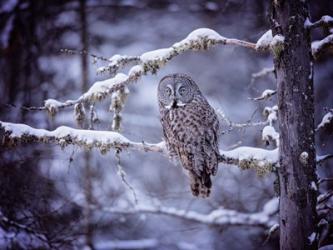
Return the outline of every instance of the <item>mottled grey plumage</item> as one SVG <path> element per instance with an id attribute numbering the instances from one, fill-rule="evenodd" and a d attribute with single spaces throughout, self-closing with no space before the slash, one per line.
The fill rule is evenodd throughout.
<path id="1" fill-rule="evenodd" d="M 190 178 L 192 194 L 195 196 L 209 197 L 212 184 L 210 176 L 217 173 L 219 155 L 218 146 L 218 138 L 219 124 L 217 116 L 214 111 L 200 91 L 196 83 L 188 76 L 184 74 L 170 74 L 161 79 L 158 88 L 158 99 L 161 118 L 161 122 L 167 147 L 171 157 L 179 160 L 184 169 L 187 171 Z"/>

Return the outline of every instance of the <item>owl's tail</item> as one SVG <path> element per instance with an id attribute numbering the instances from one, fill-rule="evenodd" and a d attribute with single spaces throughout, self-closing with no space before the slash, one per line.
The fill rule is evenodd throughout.
<path id="1" fill-rule="evenodd" d="M 191 174 L 191 189 L 192 193 L 194 196 L 198 196 L 204 198 L 210 197 L 209 196 L 211 192 L 212 183 L 211 181 L 210 174 L 209 174 L 204 171 L 205 172 L 202 172 L 201 176 L 196 175 L 198 174 L 192 173 Z"/>

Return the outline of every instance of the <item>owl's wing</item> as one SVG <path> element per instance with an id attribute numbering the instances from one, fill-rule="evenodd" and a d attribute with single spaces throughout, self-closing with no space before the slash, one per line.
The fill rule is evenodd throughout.
<path id="1" fill-rule="evenodd" d="M 161 118 L 160 118 L 162 126 L 164 138 L 165 138 L 166 145 L 169 153 L 169 157 L 174 160 L 176 160 L 178 155 L 177 151 L 175 147 L 175 146 L 177 143 L 175 140 L 175 138 L 170 124 L 170 120 L 168 119 L 169 111 L 165 110 L 160 110 Z"/>
<path id="2" fill-rule="evenodd" d="M 207 129 L 205 132 L 204 139 L 205 137 L 205 142 L 203 147 L 203 151 L 206 155 L 205 160 L 206 164 L 205 165 L 207 169 L 207 172 L 213 175 L 216 175 L 218 166 L 219 154 L 218 143 L 219 123 L 218 118 L 214 110 L 209 105 L 209 108 L 206 113 L 205 125 Z"/>

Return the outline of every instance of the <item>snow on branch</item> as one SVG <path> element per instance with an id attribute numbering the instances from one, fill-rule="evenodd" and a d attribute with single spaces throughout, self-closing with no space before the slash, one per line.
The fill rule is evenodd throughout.
<path id="1" fill-rule="evenodd" d="M 252 74 L 251 77 L 251 83 L 249 84 L 253 84 L 254 83 L 256 79 L 263 77 L 275 72 L 275 71 L 274 67 L 265 68 L 267 67 L 264 68 L 258 72 Z"/>
<path id="2" fill-rule="evenodd" d="M 0 129 L 4 130 L 3 144 L 6 146 L 14 146 L 19 143 L 29 143 L 38 142 L 54 144 L 64 147 L 68 145 L 76 145 L 88 149 L 96 148 L 100 150 L 102 154 L 107 153 L 111 148 L 120 149 L 130 149 L 155 152 L 164 152 L 165 148 L 164 143 L 152 144 L 141 142 L 133 142 L 128 139 L 119 133 L 110 131 L 103 131 L 89 130 L 75 129 L 64 126 L 59 127 L 52 131 L 41 129 L 36 129 L 24 124 L 19 124 L 0 122 Z"/>
<path id="3" fill-rule="evenodd" d="M 201 213 L 195 211 L 187 210 L 180 209 L 172 207 L 167 207 L 160 205 L 137 205 L 132 208 L 124 208 L 112 207 L 108 208 L 106 207 L 102 208 L 92 207 L 92 209 L 109 213 L 116 214 L 138 214 L 142 213 L 147 214 L 154 214 L 167 215 L 194 222 L 217 226 L 256 226 L 261 227 L 268 229 L 277 223 L 273 217 L 278 211 L 278 198 L 273 198 L 266 203 L 263 208 L 260 212 L 252 213 L 245 213 L 227 209 L 223 208 L 219 208 L 214 210 L 207 214 Z"/>
<path id="4" fill-rule="evenodd" d="M 318 58 L 321 53 L 326 49 L 332 46 L 333 46 L 333 34 L 328 35 L 328 36 L 321 40 L 315 41 L 313 41 L 311 45 L 312 53 L 314 57 L 314 58 Z"/>
<path id="5" fill-rule="evenodd" d="M 137 57 L 133 57 L 117 55 L 112 57 L 108 66 L 99 69 L 97 72 L 110 71 L 114 74 L 130 63 L 138 63 L 129 70 L 128 74 L 118 73 L 113 78 L 102 81 L 95 82 L 88 91 L 76 99 L 62 102 L 52 99 L 45 100 L 44 106 L 40 107 L 32 107 L 31 110 L 47 110 L 53 115 L 60 109 L 72 106 L 78 103 L 88 102 L 88 103 L 100 101 L 115 92 L 123 88 L 129 84 L 138 80 L 143 75 L 150 73 L 154 74 L 162 67 L 173 58 L 189 50 L 205 50 L 216 45 L 231 45 L 243 47 L 255 50 L 256 44 L 236 39 L 227 38 L 222 36 L 215 31 L 207 28 L 201 28 L 191 32 L 187 37 L 179 42 L 175 43 L 170 48 L 164 48 L 147 52 Z"/>
<path id="6" fill-rule="evenodd" d="M 312 23 L 308 18 L 306 20 L 304 24 L 305 28 L 312 29 L 319 27 L 328 27 L 333 26 L 333 17 L 327 15 L 323 15 L 318 21 Z"/>
<path id="7" fill-rule="evenodd" d="M 333 154 L 325 154 L 327 155 L 316 156 L 316 160 L 317 164 L 321 164 L 321 163 L 325 162 L 325 161 L 333 158 Z"/>
<path id="8" fill-rule="evenodd" d="M 18 124 L 2 122 L 0 120 L 0 129 L 2 137 L 2 144 L 5 146 L 14 146 L 20 143 L 31 143 L 36 142 L 60 145 L 62 148 L 68 145 L 75 145 L 87 149 L 97 148 L 104 154 L 111 150 L 112 148 L 117 150 L 128 149 L 140 151 L 166 153 L 166 148 L 164 142 L 157 143 L 155 144 L 143 142 L 134 142 L 119 133 L 110 131 L 100 131 L 76 129 L 64 126 L 59 127 L 52 131 L 41 129 L 36 129 L 24 124 Z M 220 150 L 220 163 L 238 166 L 243 169 L 247 169 L 251 168 L 256 170 L 258 174 L 262 175 L 269 172 L 273 171 L 278 164 L 278 149 L 272 150 L 268 150 L 252 147 L 240 147 L 229 151 Z"/>
<path id="9" fill-rule="evenodd" d="M 318 125 L 316 129 L 316 131 L 320 130 L 320 129 L 325 127 L 330 124 L 333 123 L 333 109 L 330 109 L 328 113 L 326 113 L 322 119 L 322 120 Z"/>
<path id="10" fill-rule="evenodd" d="M 257 101 L 262 100 L 266 100 L 268 99 L 277 93 L 277 91 L 275 90 L 267 89 L 265 90 L 264 90 L 260 96 L 253 98 L 248 98 L 251 100 Z"/>

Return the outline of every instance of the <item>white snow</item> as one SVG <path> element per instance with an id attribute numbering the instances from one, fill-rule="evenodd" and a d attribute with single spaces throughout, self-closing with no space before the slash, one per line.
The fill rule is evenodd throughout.
<path id="1" fill-rule="evenodd" d="M 279 34 L 278 34 L 276 35 L 275 35 L 271 41 L 270 46 L 273 47 L 274 47 L 280 44 L 284 43 L 285 38 L 283 38 L 285 37 Z"/>
<path id="2" fill-rule="evenodd" d="M 162 48 L 164 49 L 160 49 L 147 52 L 141 55 L 140 58 L 143 63 L 145 63 L 149 61 L 155 61 L 153 60 L 163 61 L 165 60 L 172 54 L 173 50 L 172 48 Z"/>
<path id="3" fill-rule="evenodd" d="M 279 207 L 279 198 L 277 197 L 275 197 L 273 198 L 266 203 L 263 208 L 263 212 L 268 215 L 272 215 L 276 213 L 278 211 Z"/>
<path id="4" fill-rule="evenodd" d="M 275 93 L 276 95 L 276 90 L 267 89 L 265 90 L 264 90 L 260 96 L 255 98 L 252 99 L 254 100 L 265 100 L 274 95 Z"/>
<path id="5" fill-rule="evenodd" d="M 266 126 L 265 126 L 262 132 L 262 140 L 265 141 L 271 141 L 271 140 L 275 141 L 277 146 L 279 145 L 279 133 L 277 133 L 274 127 L 270 125 Z"/>
<path id="6" fill-rule="evenodd" d="M 314 242 L 314 241 L 316 237 L 316 233 L 314 232 L 312 232 L 312 233 L 308 238 L 311 243 Z"/>
<path id="7" fill-rule="evenodd" d="M 44 105 L 48 111 L 52 114 L 56 113 L 58 111 L 59 107 L 63 105 L 63 103 L 58 101 L 54 99 L 48 99 L 44 101 Z"/>
<path id="8" fill-rule="evenodd" d="M 315 182 L 313 180 L 311 183 L 311 187 L 314 191 L 318 191 L 318 188 Z"/>
<path id="9" fill-rule="evenodd" d="M 140 65 L 136 65 L 132 67 L 129 72 L 129 77 L 137 76 L 142 74 L 144 71 L 143 67 Z"/>
<path id="10" fill-rule="evenodd" d="M 98 100 L 102 99 L 108 94 L 110 89 L 115 85 L 122 83 L 129 79 L 127 75 L 122 73 L 118 73 L 115 77 L 102 81 L 98 81 L 93 84 L 88 91 L 81 96 L 80 99 L 85 100 L 91 100 L 93 101 L 97 99 Z"/>
<path id="11" fill-rule="evenodd" d="M 90 148 L 88 149 L 95 147 L 101 150 L 102 153 L 106 153 L 111 148 L 115 146 L 122 146 L 125 148 L 129 147 L 137 150 L 159 152 L 165 152 L 166 149 L 164 141 L 156 144 L 152 144 L 144 142 L 135 142 L 131 141 L 124 136 L 119 133 L 110 131 L 84 130 L 80 129 L 76 129 L 65 126 L 61 126 L 56 129 L 52 131 L 47 130 L 43 129 L 39 129 L 33 128 L 25 124 L 9 123 L 0 121 L 0 127 L 3 127 L 5 131 L 10 133 L 9 138 L 20 138 L 23 136 L 34 136 L 40 141 L 46 142 L 51 141 L 51 142 L 55 141 L 55 144 L 59 144 L 61 146 L 66 146 L 69 139 L 68 144 L 73 144 Z"/>
<path id="12" fill-rule="evenodd" d="M 333 17 L 326 15 L 325 15 L 321 17 L 321 21 L 322 20 L 326 23 L 333 22 Z"/>
<path id="13" fill-rule="evenodd" d="M 267 118 L 267 120 L 271 126 L 272 126 L 275 121 L 277 121 L 277 114 L 278 108 L 276 104 L 275 106 L 271 107 L 265 107 L 263 111 L 263 113 Z"/>
<path id="14" fill-rule="evenodd" d="M 243 146 L 245 147 L 239 147 L 233 150 L 228 151 L 224 151 L 220 150 L 221 155 L 232 158 L 242 160 L 246 159 L 251 160 L 251 159 L 264 162 L 273 163 L 277 163 L 278 161 L 278 149 L 270 150 L 263 149 L 259 148 L 249 147 Z"/>
<path id="15" fill-rule="evenodd" d="M 314 55 L 318 53 L 326 44 L 332 43 L 333 39 L 333 34 L 332 34 L 330 35 L 329 35 L 323 39 L 321 40 L 313 41 L 311 44 L 312 54 Z"/>
<path id="16" fill-rule="evenodd" d="M 203 42 L 211 41 L 216 43 L 226 41 L 227 39 L 219 34 L 215 31 L 211 29 L 207 28 L 200 28 L 191 32 L 186 38 L 179 42 L 175 43 L 172 47 L 177 51 L 179 52 L 184 51 L 190 48 L 195 42 L 197 45 L 197 47 L 202 47 Z"/>
<path id="17" fill-rule="evenodd" d="M 200 38 L 205 38 L 215 40 L 222 40 L 226 39 L 226 38 L 222 36 L 215 31 L 211 29 L 207 28 L 200 28 L 191 32 L 185 39 L 188 40 L 200 40 Z"/>
<path id="18" fill-rule="evenodd" d="M 273 38 L 272 34 L 272 30 L 269 30 L 265 32 L 258 40 L 255 47 L 256 50 L 264 50 L 268 49 L 271 43 Z"/>
<path id="19" fill-rule="evenodd" d="M 321 122 L 320 123 L 317 127 L 316 130 L 320 130 L 319 129 L 324 127 L 329 124 L 333 121 L 333 110 L 330 111 L 323 116 L 325 117 L 323 117 Z"/>
<path id="20" fill-rule="evenodd" d="M 304 23 L 304 28 L 307 28 L 311 26 L 312 24 L 312 23 L 308 17 L 307 17 Z"/>
<path id="21" fill-rule="evenodd" d="M 36 129 L 24 124 L 17 124 L 2 122 L 0 122 L 0 125 L 5 128 L 6 131 L 11 131 L 11 137 L 20 137 L 26 135 L 33 135 L 40 138 L 45 137 L 65 138 L 69 136 L 73 139 L 87 145 L 96 143 L 101 144 L 124 143 L 131 143 L 128 139 L 120 134 L 115 132 L 107 131 L 87 130 L 75 129 L 65 126 L 61 126 L 56 129 L 52 131 L 47 130 L 43 129 Z"/>

